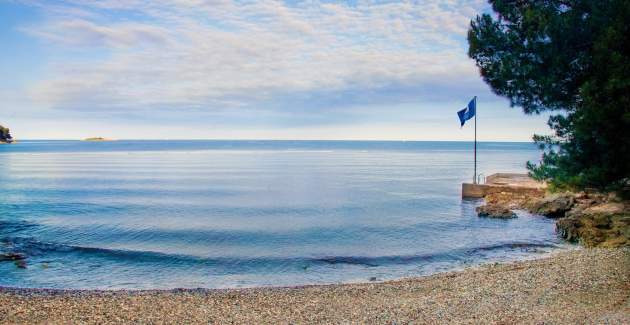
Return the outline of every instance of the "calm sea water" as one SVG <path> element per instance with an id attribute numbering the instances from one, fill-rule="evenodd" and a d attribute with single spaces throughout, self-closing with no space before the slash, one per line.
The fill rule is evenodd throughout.
<path id="1" fill-rule="evenodd" d="M 58 141 L 23 141 L 17 144 L 0 146 L 0 252 L 19 252 L 27 255 L 27 269 L 19 268 L 12 262 L 0 262 L 0 286 L 67 288 L 150 288 L 205 287 L 214 288 L 329 283 L 365 281 L 373 277 L 381 280 L 426 274 L 484 262 L 527 258 L 561 245 L 551 220 L 521 212 L 516 220 L 479 219 L 473 211 L 480 201 L 460 199 L 460 183 L 472 179 L 472 143 L 444 142 L 263 141 L 127 141 L 105 142 Z M 495 171 L 524 172 L 525 161 L 538 159 L 540 154 L 532 143 L 479 143 L 479 170 L 487 175 Z"/>

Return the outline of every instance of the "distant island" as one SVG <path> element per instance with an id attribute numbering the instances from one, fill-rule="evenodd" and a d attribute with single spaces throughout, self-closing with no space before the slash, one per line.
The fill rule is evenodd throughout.
<path id="1" fill-rule="evenodd" d="M 11 143 L 14 141 L 10 133 L 10 130 L 0 125 L 0 143 Z"/>
<path id="2" fill-rule="evenodd" d="M 91 138 L 86 138 L 82 141 L 113 141 L 115 140 L 101 137 L 89 137 Z"/>

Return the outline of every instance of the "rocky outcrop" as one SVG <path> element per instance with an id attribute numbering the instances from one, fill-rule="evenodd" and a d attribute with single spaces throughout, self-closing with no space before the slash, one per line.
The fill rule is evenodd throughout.
<path id="1" fill-rule="evenodd" d="M 525 196 L 506 192 L 490 194 L 485 197 L 486 205 L 477 208 L 477 212 L 480 217 L 485 216 L 503 218 L 509 218 L 514 213 L 511 209 L 524 209 L 533 213 L 556 219 L 556 227 L 559 235 L 569 241 L 579 243 L 587 247 L 613 247 L 630 246 L 630 202 L 621 199 L 613 194 L 606 195 L 598 193 L 559 193 L 542 196 Z"/>
<path id="2" fill-rule="evenodd" d="M 559 234 L 564 238 L 573 242 L 578 242 L 587 247 L 611 247 L 630 246 L 630 203 L 624 202 L 613 196 L 606 197 L 601 195 L 586 195 L 582 194 L 576 196 L 576 202 L 573 208 L 567 212 L 566 217 L 558 220 L 556 224 Z"/>
<path id="3" fill-rule="evenodd" d="M 630 245 L 630 214 L 601 214 L 599 215 L 584 215 L 568 217 L 558 220 L 557 225 L 558 231 L 562 237 L 570 241 L 580 243 L 587 247 L 617 247 Z"/>
<path id="4" fill-rule="evenodd" d="M 570 193 L 561 193 L 557 194 L 553 194 L 545 197 L 539 200 L 533 200 L 526 204 L 527 209 L 531 212 L 537 214 L 543 215 L 552 218 L 560 218 L 564 217 L 567 212 L 572 209 L 575 203 L 574 195 Z"/>
<path id="5" fill-rule="evenodd" d="M 27 269 L 26 257 L 24 254 L 20 253 L 13 252 L 10 252 L 6 253 L 0 253 L 0 262 L 12 262 L 14 263 L 16 267 L 23 269 Z"/>
<path id="6" fill-rule="evenodd" d="M 506 190 L 498 191 L 500 190 L 492 191 L 485 196 L 485 204 L 477 208 L 476 211 L 479 217 L 491 217 L 504 219 L 515 218 L 517 217 L 513 210 L 516 209 L 525 209 L 524 207 L 531 204 L 536 201 L 544 198 L 544 191 L 528 189 L 527 188 L 514 190 L 514 188 L 509 188 Z"/>
<path id="7" fill-rule="evenodd" d="M 10 253 L 0 253 L 0 262 L 5 261 L 12 261 L 23 260 L 26 258 L 25 255 L 24 255 L 20 253 L 8 252 Z"/>
<path id="8" fill-rule="evenodd" d="M 515 218 L 518 216 L 514 212 L 507 207 L 503 205 L 495 204 L 487 204 L 476 208 L 476 211 L 479 217 L 485 217 L 503 219 L 508 219 Z"/>
<path id="9" fill-rule="evenodd" d="M 8 128 L 6 128 L 0 125 L 0 143 L 9 143 L 13 142 L 13 139 L 10 133 Z"/>

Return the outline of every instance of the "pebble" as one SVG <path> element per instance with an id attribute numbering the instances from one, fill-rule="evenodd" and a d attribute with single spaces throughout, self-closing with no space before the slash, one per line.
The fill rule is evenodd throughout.
<path id="1" fill-rule="evenodd" d="M 0 324 L 31 324 L 35 323 L 92 324 L 144 323 L 221 324 L 325 324 L 354 323 L 403 324 L 409 323 L 430 324 L 444 323 L 507 324 L 519 323 L 538 324 L 574 324 L 579 323 L 630 324 L 630 248 L 588 249 L 570 249 L 536 260 L 469 268 L 463 271 L 442 273 L 430 276 L 374 283 L 273 288 L 231 289 L 222 290 L 196 289 L 129 291 L 60 290 L 0 288 Z"/>

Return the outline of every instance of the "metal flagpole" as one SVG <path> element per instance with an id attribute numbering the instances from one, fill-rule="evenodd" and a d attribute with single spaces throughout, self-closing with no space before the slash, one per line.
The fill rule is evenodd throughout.
<path id="1" fill-rule="evenodd" d="M 474 142 L 474 178 L 473 183 L 477 185 L 477 111 L 476 103 L 477 96 L 474 97 L 475 117 L 475 121 Z"/>

